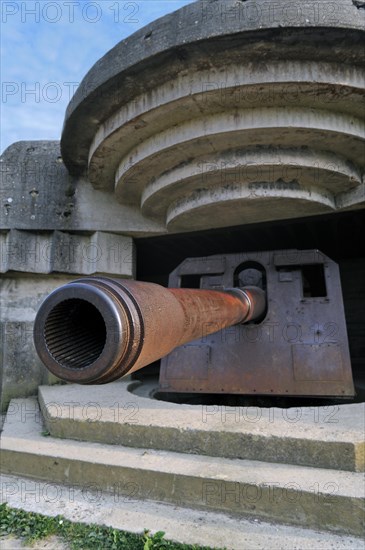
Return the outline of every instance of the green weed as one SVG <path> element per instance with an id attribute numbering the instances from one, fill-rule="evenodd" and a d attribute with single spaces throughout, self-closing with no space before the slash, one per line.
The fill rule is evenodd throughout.
<path id="1" fill-rule="evenodd" d="M 143 536 L 104 526 L 71 522 L 62 516 L 50 517 L 35 513 L 11 508 L 6 503 L 0 505 L 0 537 L 11 535 L 24 539 L 25 544 L 31 544 L 39 540 L 55 535 L 68 544 L 71 550 L 195 550 L 214 550 L 212 548 L 177 543 L 169 541 L 164 538 L 165 533 L 160 531 L 152 535 L 150 531 L 145 528 Z"/>

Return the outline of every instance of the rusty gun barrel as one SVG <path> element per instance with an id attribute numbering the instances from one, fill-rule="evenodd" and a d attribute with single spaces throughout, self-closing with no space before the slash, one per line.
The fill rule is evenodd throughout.
<path id="1" fill-rule="evenodd" d="M 81 384 L 100 384 L 110 382 L 139 369 L 165 356 L 178 346 L 233 325 L 250 321 L 261 316 L 265 310 L 266 302 L 264 291 L 257 287 L 236 288 L 223 290 L 177 289 L 165 288 L 156 284 L 127 280 L 116 280 L 99 277 L 78 279 L 53 291 L 42 304 L 36 317 L 34 328 L 34 341 L 38 355 L 47 368 L 60 379 Z"/>

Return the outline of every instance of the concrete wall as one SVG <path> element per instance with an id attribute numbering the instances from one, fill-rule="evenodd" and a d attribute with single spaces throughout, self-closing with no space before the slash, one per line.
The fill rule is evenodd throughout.
<path id="1" fill-rule="evenodd" d="M 60 155 L 58 142 L 26 142 L 13 144 L 1 157 L 0 262 L 0 345 L 0 397 L 2 411 L 13 397 L 25 396 L 36 393 L 38 385 L 57 381 L 43 366 L 36 354 L 33 342 L 33 322 L 40 303 L 55 288 L 80 276 L 102 274 L 109 276 L 134 277 L 136 263 L 134 242 L 132 236 L 120 234 L 120 219 L 126 219 L 126 233 L 146 234 L 147 229 L 154 230 L 153 224 L 146 223 L 138 212 L 127 212 L 117 205 L 110 204 L 105 193 L 96 193 L 88 182 L 71 178 L 64 166 Z"/>

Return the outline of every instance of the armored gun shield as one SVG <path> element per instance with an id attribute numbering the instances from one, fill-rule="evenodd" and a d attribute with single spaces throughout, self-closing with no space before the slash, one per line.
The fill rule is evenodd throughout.
<path id="1" fill-rule="evenodd" d="M 317 250 L 285 250 L 226 255 L 187 259 L 170 275 L 169 287 L 195 286 L 204 289 L 216 290 L 228 286 L 243 287 L 248 284 L 253 284 L 263 289 L 267 297 L 266 309 L 261 317 L 244 325 L 236 325 L 211 334 L 210 322 L 206 325 L 204 337 L 178 348 L 161 361 L 160 380 L 160 389 L 167 392 L 249 394 L 295 396 L 354 396 L 354 391 L 339 271 L 337 264 Z"/>

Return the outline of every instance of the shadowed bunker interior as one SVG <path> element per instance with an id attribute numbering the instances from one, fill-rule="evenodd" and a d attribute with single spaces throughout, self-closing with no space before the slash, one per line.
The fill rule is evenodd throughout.
<path id="1" fill-rule="evenodd" d="M 356 401 L 363 401 L 365 396 L 365 331 L 363 323 L 363 313 L 365 309 L 365 293 L 363 281 L 365 280 L 365 259 L 363 254 L 362 237 L 365 233 L 365 217 L 363 211 L 351 212 L 256 224 L 205 231 L 158 237 L 136 239 L 137 255 L 137 279 L 167 286 L 169 274 L 187 257 L 198 257 L 216 254 L 225 254 L 284 249 L 318 249 L 339 264 L 353 374 L 356 391 Z M 205 395 L 161 394 L 155 396 L 159 398 L 182 402 L 229 404 L 251 404 L 288 406 L 344 402 L 342 400 L 271 397 L 261 397 L 229 395 Z M 135 373 L 132 377 L 142 380 L 157 374 L 158 363 Z M 198 286 L 198 281 L 186 280 L 185 286 Z"/>

